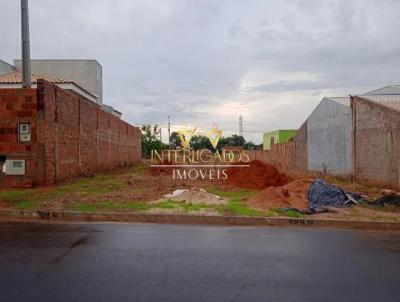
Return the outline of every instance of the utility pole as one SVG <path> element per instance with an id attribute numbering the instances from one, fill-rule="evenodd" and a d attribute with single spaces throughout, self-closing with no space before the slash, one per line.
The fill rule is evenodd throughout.
<path id="1" fill-rule="evenodd" d="M 29 27 L 29 17 L 28 4 L 28 0 L 21 0 L 21 38 L 22 44 L 21 42 L 22 48 L 22 88 L 31 88 L 31 73 L 30 50 Z"/>
<path id="2" fill-rule="evenodd" d="M 170 126 L 170 117 L 168 114 L 168 145 L 170 150 L 171 144 L 170 146 L 171 141 L 171 137 Z"/>

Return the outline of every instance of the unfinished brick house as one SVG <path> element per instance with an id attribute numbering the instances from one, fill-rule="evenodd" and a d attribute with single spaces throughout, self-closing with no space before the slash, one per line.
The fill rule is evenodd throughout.
<path id="1" fill-rule="evenodd" d="M 33 76 L 33 88 L 26 89 L 10 87 L 10 83 L 0 76 L 0 96 L 0 168 L 0 187 L 27 187 L 35 185 L 45 185 L 52 184 L 82 175 L 86 175 L 118 167 L 131 165 L 141 159 L 141 130 L 123 121 L 111 111 L 105 109 L 102 105 L 92 101 L 84 93 L 80 94 L 75 90 L 80 88 L 64 89 L 56 85 L 62 80 L 49 77 L 42 79 L 37 76 Z M 74 82 L 64 83 L 72 86 Z"/>

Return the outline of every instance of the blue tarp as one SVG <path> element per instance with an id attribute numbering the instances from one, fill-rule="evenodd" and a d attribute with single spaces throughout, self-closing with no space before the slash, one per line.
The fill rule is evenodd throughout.
<path id="1" fill-rule="evenodd" d="M 317 178 L 310 186 L 308 190 L 307 196 L 308 200 L 308 206 L 311 211 L 319 211 L 325 207 L 329 206 L 340 207 L 347 207 L 353 203 L 344 191 L 338 187 L 329 184 L 321 179 Z M 349 193 L 355 200 L 359 199 L 359 194 Z"/>

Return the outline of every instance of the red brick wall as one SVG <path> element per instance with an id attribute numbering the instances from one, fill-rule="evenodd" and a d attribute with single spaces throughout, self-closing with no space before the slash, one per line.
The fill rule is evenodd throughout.
<path id="1" fill-rule="evenodd" d="M 359 97 L 353 97 L 353 130 L 355 130 L 353 146 L 354 162 L 354 176 L 357 181 L 366 182 L 389 186 L 395 188 L 399 188 L 400 148 L 400 111 L 398 111 Z"/>
<path id="2" fill-rule="evenodd" d="M 111 163 L 110 142 L 110 128 L 109 130 L 110 122 L 110 115 L 105 111 L 98 109 L 98 138 L 99 170 L 105 170 L 111 168 Z"/>
<path id="3" fill-rule="evenodd" d="M 141 159 L 141 135 L 140 128 L 132 126 L 109 113 L 104 111 L 96 104 L 43 80 L 39 80 L 37 89 L 0 89 L 0 155 L 6 155 L 8 159 L 26 159 L 26 176 L 7 176 L 0 172 L 0 186 L 42 185 L 51 184 L 81 175 L 91 174 L 100 171 L 133 164 Z M 30 144 L 18 142 L 18 135 L 17 126 L 18 122 L 31 122 L 32 138 Z"/>
<path id="4" fill-rule="evenodd" d="M 26 159 L 26 168 L 27 174 L 23 176 L 6 177 L 2 172 L 2 163 L 0 163 L 0 186 L 21 186 L 30 185 L 33 181 L 35 177 L 37 169 L 36 160 L 36 151 L 37 153 L 36 142 L 37 138 L 36 133 L 37 100 L 35 89 L 0 89 L 0 155 L 4 155 L 9 159 Z M 18 122 L 30 123 L 32 133 L 31 142 L 27 143 L 18 142 Z"/>
<path id="5" fill-rule="evenodd" d="M 294 152 L 295 146 L 293 142 L 282 144 L 275 144 L 271 145 L 271 150 L 245 150 L 249 155 L 251 160 L 260 160 L 274 165 L 280 169 L 286 171 L 293 170 Z"/>
<path id="6" fill-rule="evenodd" d="M 294 168 L 295 170 L 300 172 L 304 172 L 308 171 L 308 158 L 307 137 L 307 121 L 305 121 L 301 127 L 299 129 L 294 138 L 295 149 L 294 150 Z"/>

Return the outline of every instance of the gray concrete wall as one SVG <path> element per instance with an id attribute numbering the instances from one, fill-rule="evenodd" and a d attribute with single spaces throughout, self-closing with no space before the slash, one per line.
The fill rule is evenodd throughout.
<path id="1" fill-rule="evenodd" d="M 15 67 L 9 64 L 8 63 L 1 60 L 0 61 L 0 75 L 9 73 L 15 70 Z"/>
<path id="2" fill-rule="evenodd" d="M 31 60 L 31 69 L 32 73 L 46 74 L 73 81 L 83 88 L 99 96 L 99 100 L 98 103 L 102 103 L 103 98 L 102 87 L 102 66 L 95 60 Z M 15 67 L 21 69 L 21 60 L 14 60 Z"/>
<path id="3" fill-rule="evenodd" d="M 350 176 L 352 171 L 352 128 L 351 111 L 350 106 L 337 102 L 328 98 L 324 98 L 311 114 L 307 120 L 308 162 L 308 171 L 323 171 L 323 164 L 327 165 L 330 172 L 335 175 L 346 176 Z"/>

